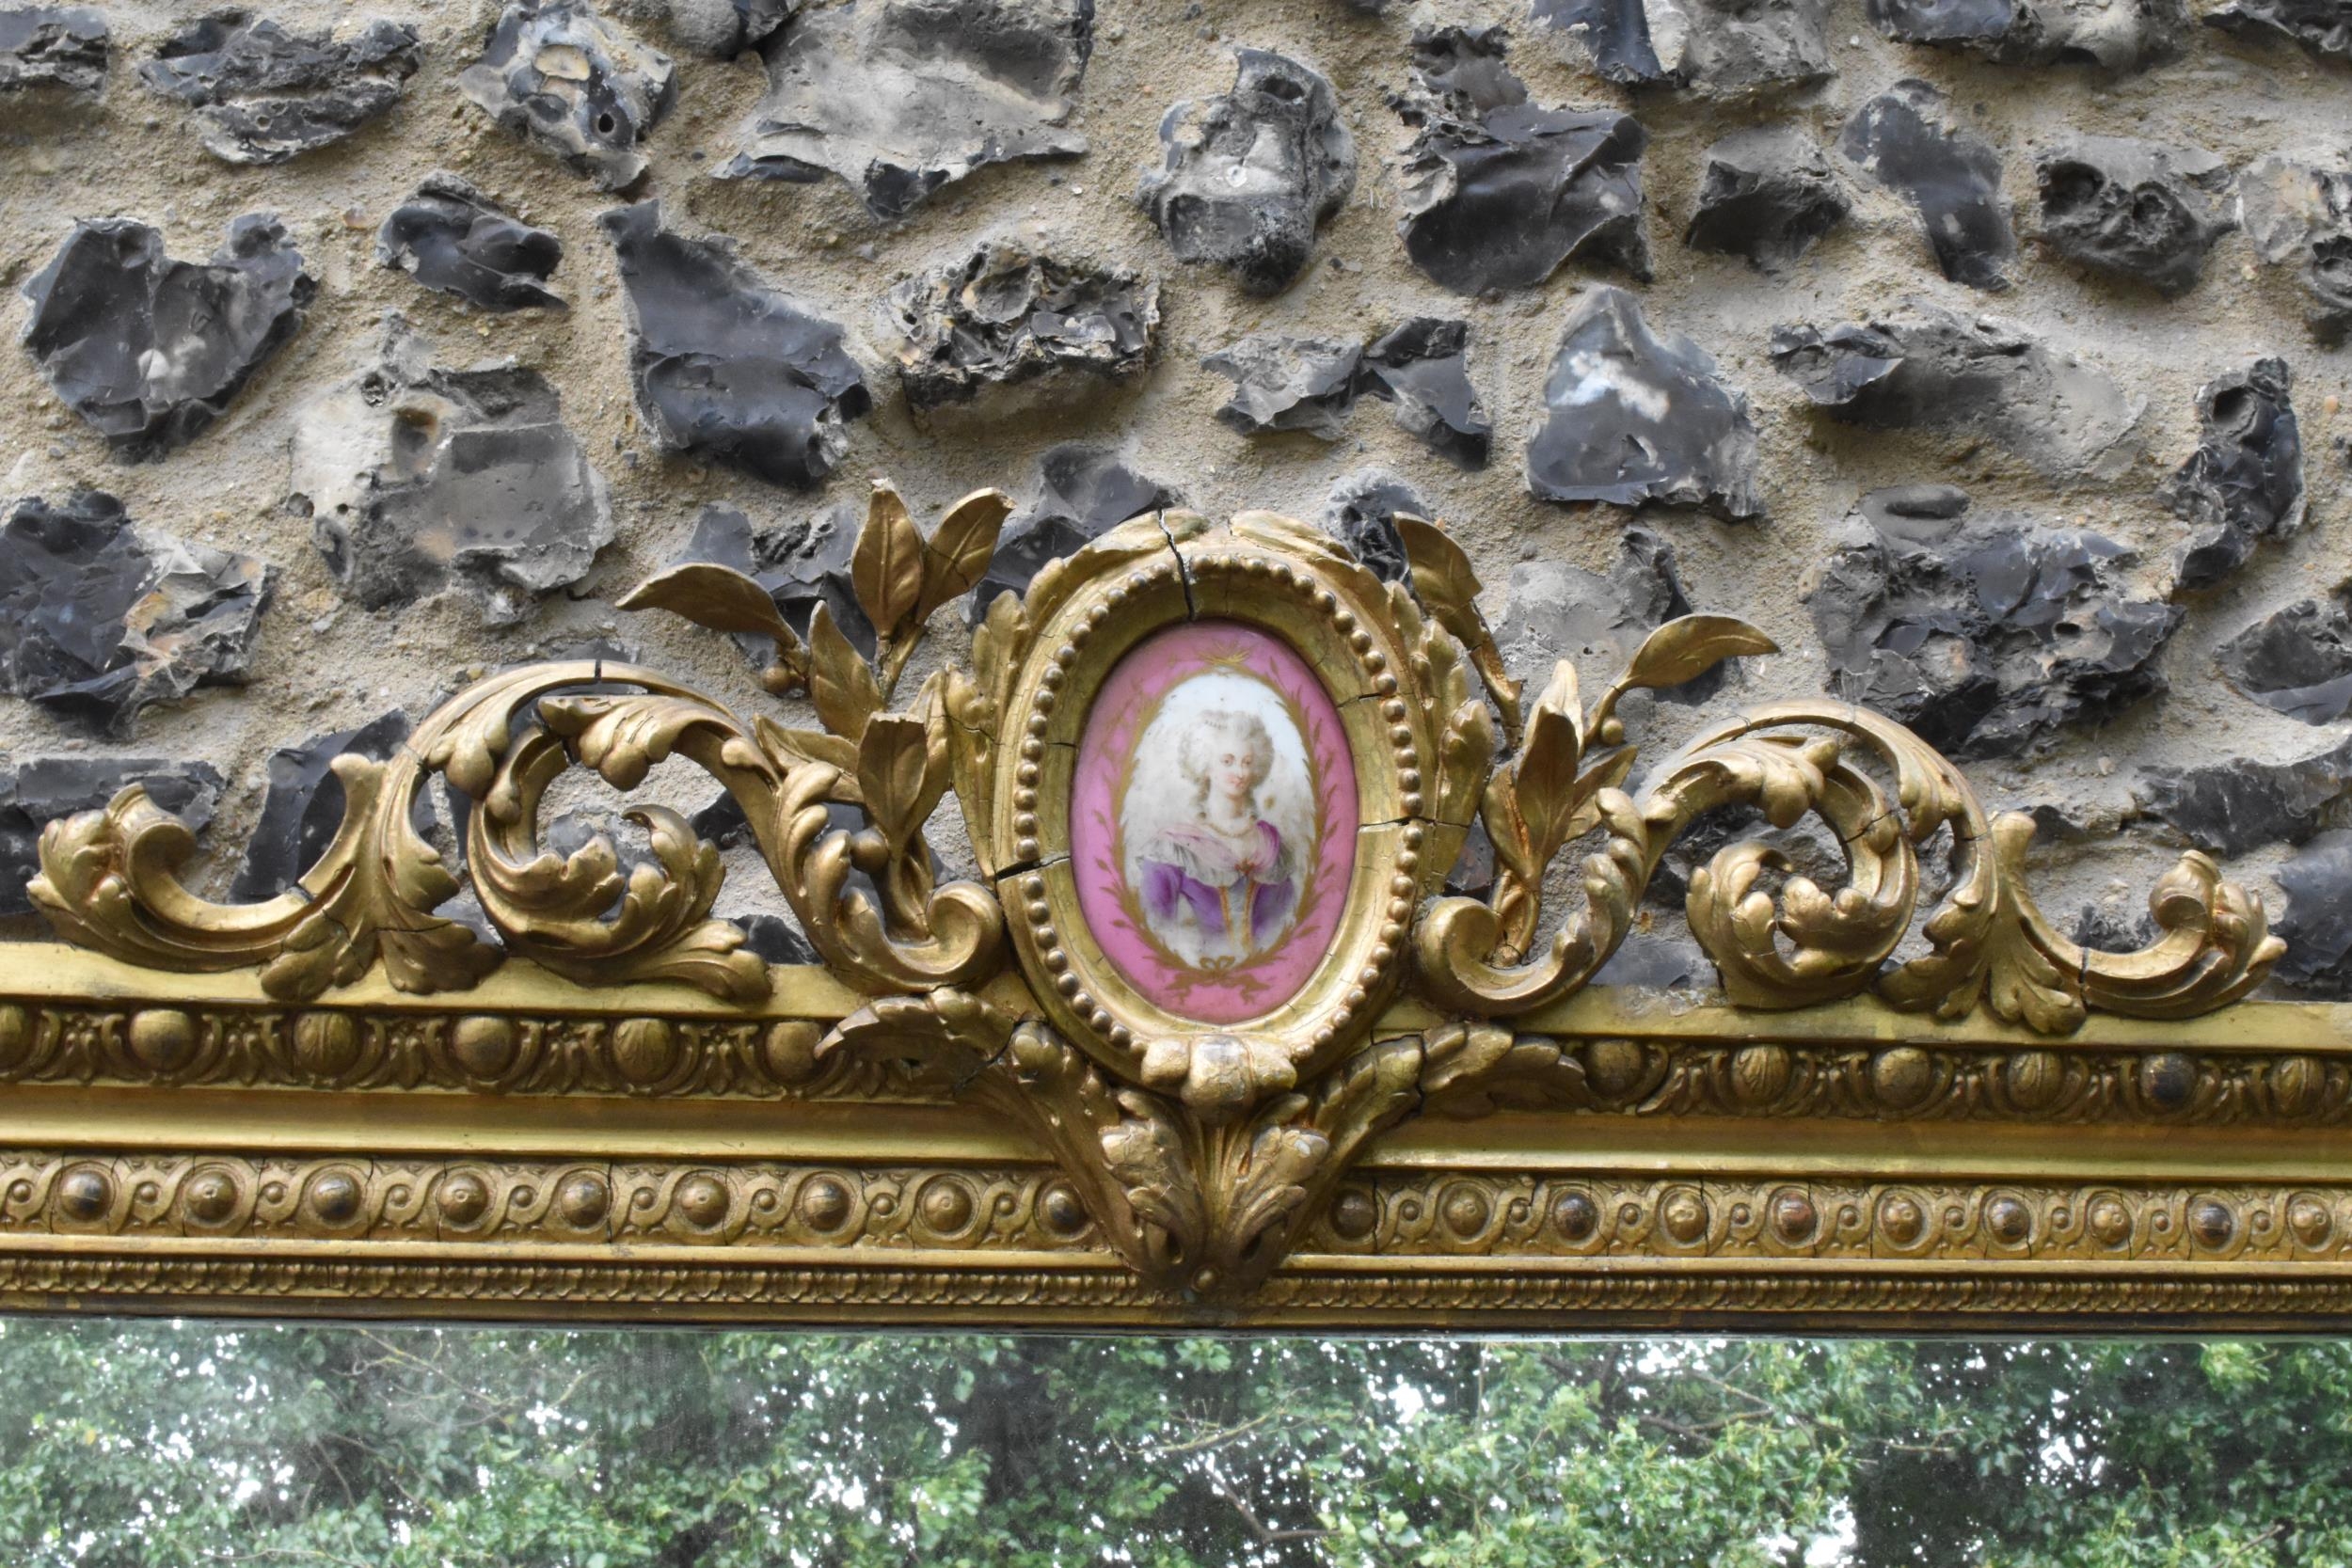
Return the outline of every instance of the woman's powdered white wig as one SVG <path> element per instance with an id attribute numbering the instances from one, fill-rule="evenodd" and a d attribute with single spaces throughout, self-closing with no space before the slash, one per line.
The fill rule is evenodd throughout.
<path id="1" fill-rule="evenodd" d="M 1248 785 L 1252 795 L 1267 777 L 1274 758 L 1270 735 L 1262 720 L 1254 713 L 1219 708 L 1204 713 L 1195 727 L 1182 736 L 1178 752 L 1178 764 L 1185 780 L 1193 785 L 1196 807 L 1206 803 L 1215 758 L 1231 746 L 1248 747 L 1255 760 Z"/>

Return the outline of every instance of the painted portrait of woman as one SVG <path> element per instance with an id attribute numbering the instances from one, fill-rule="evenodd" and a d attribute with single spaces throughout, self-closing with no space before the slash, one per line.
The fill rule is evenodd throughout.
<path id="1" fill-rule="evenodd" d="M 1358 826 L 1354 771 L 1342 721 L 1311 668 L 1288 644 L 1258 628 L 1214 620 L 1173 626 L 1148 639 L 1119 662 L 1094 701 L 1080 745 L 1073 784 L 1071 849 L 1081 910 L 1101 950 L 1150 1002 L 1200 1023 L 1230 1023 L 1261 1015 L 1291 996 L 1327 957 L 1345 902 Z"/>
<path id="2" fill-rule="evenodd" d="M 1245 958 L 1280 941 L 1297 906 L 1301 853 L 1271 816 L 1286 815 L 1263 795 L 1276 759 L 1274 741 L 1264 721 L 1256 713 L 1216 707 L 1204 713 L 1177 737 L 1174 756 L 1188 811 L 1161 826 L 1135 852 L 1144 915 L 1154 933 L 1174 952 L 1195 963 Z"/>

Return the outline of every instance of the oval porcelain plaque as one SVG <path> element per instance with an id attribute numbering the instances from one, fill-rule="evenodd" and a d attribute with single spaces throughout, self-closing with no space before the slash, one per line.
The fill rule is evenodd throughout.
<path id="1" fill-rule="evenodd" d="M 1106 678 L 1086 719 L 1073 780 L 1070 845 L 1080 908 L 1095 942 L 1142 996 L 1168 1012 L 1204 1023 L 1232 1024 L 1265 1013 L 1293 998 L 1332 947 L 1347 897 L 1359 824 L 1355 766 L 1338 712 L 1306 661 L 1277 637 L 1240 623 L 1209 621 L 1173 626 L 1136 645 Z"/>

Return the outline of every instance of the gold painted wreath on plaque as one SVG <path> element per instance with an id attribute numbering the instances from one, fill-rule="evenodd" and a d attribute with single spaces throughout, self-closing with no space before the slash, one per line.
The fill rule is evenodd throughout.
<path id="1" fill-rule="evenodd" d="M 538 847 L 539 806 L 558 775 L 581 766 L 626 791 L 673 755 L 708 771 L 740 808 L 799 924 L 833 975 L 871 999 L 803 1053 L 810 1077 L 848 1060 L 938 1071 L 1044 1143 L 1121 1254 L 1159 1287 L 1210 1297 L 1245 1292 L 1278 1264 L 1370 1138 L 1412 1113 L 1571 1102 L 1584 1069 L 1576 1054 L 1511 1023 L 1585 987 L 1628 935 L 1642 894 L 1677 834 L 1718 807 L 1753 807 L 1781 829 L 1815 813 L 1845 848 L 1845 885 L 1824 889 L 1762 841 L 1731 843 L 1689 881 L 1688 919 L 1735 1006 L 1780 1009 L 1860 994 L 1951 1020 L 1981 1008 L 2045 1034 L 2076 1028 L 2089 1009 L 2170 1019 L 2216 1008 L 2253 989 L 2282 953 L 2258 899 L 2190 852 L 2152 891 L 2158 939 L 2136 953 L 2086 950 L 2052 928 L 2024 885 L 2028 817 L 1988 817 L 1956 768 L 1899 723 L 1841 704 L 1774 704 L 1703 733 L 1629 790 L 1637 756 L 1617 710 L 1630 689 L 1678 686 L 1730 657 L 1777 651 L 1742 621 L 1693 614 L 1661 626 L 1589 706 L 1565 659 L 1531 706 L 1502 668 L 1467 556 L 1438 524 L 1400 517 L 1410 577 L 1386 583 L 1326 533 L 1273 514 L 1139 515 L 997 598 L 975 631 L 968 667 L 939 670 L 898 710 L 894 692 L 930 618 L 980 580 L 1010 502 L 993 489 L 957 502 L 926 539 L 895 492 L 879 485 L 851 557 L 851 588 L 878 635 L 869 662 L 819 606 L 803 639 L 752 578 L 710 563 L 675 566 L 621 602 L 774 641 L 771 691 L 806 690 L 821 729 L 741 718 L 649 669 L 555 662 L 490 676 L 432 714 L 395 759 L 336 758 L 346 811 L 338 838 L 291 892 L 255 906 L 206 902 L 177 879 L 194 839 L 138 788 L 45 831 L 32 896 L 65 938 L 138 965 L 181 972 L 258 967 L 268 993 L 305 1000 L 382 966 L 404 990 L 464 990 L 511 956 L 591 986 L 672 980 L 748 1006 L 769 996 L 768 968 L 712 911 L 720 854 L 671 809 L 637 807 L 652 856 L 627 871 L 607 836 L 563 857 Z M 467 797 L 463 875 L 500 942 L 439 912 L 464 887 L 412 823 L 411 804 L 434 773 Z M 937 886 L 924 829 L 951 788 L 961 803 L 978 877 Z M 1443 893 L 1473 821 L 1492 839 L 1496 875 L 1483 898 Z M 1922 920 L 1920 850 L 1946 832 L 1951 881 Z M 1554 861 L 1581 847 L 1569 897 L 1551 898 Z"/>

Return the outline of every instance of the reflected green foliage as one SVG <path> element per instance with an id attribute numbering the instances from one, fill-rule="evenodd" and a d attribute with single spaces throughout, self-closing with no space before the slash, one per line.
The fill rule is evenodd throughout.
<path id="1" fill-rule="evenodd" d="M 13 1320 L 0 1323 L 0 1560 L 22 1565 L 313 1564 L 313 1568 L 770 1568 L 773 1565 L 1357 1565 L 1416 1568 L 1835 1564 L 2088 1568 L 2352 1562 L 2352 1347 L 2336 1344 L 1413 1341 L 930 1337 L 263 1326 Z"/>

